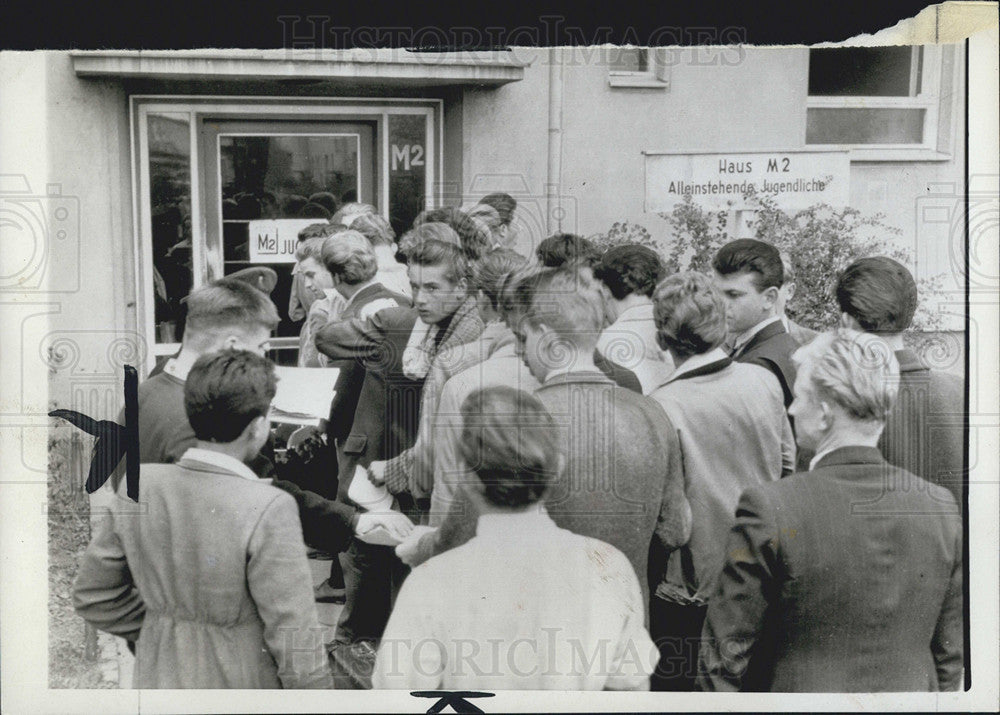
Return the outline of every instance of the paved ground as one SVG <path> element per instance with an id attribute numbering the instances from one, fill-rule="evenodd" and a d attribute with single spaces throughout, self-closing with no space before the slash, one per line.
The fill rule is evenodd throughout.
<path id="1" fill-rule="evenodd" d="M 108 682 L 116 683 L 119 689 L 131 689 L 134 664 L 134 658 L 127 648 L 123 639 L 101 632 L 98 639 L 100 654 L 100 666 L 103 679 Z M 316 603 L 320 625 L 328 627 L 323 637 L 327 643 L 333 638 L 336 623 L 343 606 L 336 604 Z M 317 585 L 329 576 L 330 561 L 310 559 L 309 563 L 313 578 L 313 584 Z"/>

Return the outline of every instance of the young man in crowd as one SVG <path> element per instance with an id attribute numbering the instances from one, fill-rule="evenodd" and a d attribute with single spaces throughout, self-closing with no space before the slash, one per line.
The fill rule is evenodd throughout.
<path id="1" fill-rule="evenodd" d="M 791 403 L 795 372 L 791 356 L 798 345 L 785 328 L 777 311 L 780 292 L 784 281 L 783 268 L 779 253 L 774 246 L 754 239 L 739 239 L 722 246 L 713 259 L 716 285 L 726 301 L 726 311 L 729 336 L 728 342 L 732 357 L 738 361 L 758 364 L 770 370 L 775 376 L 782 388 L 786 408 Z"/>
<path id="2" fill-rule="evenodd" d="M 917 304 L 917 287 L 912 275 L 903 265 L 888 257 L 870 257 L 853 262 L 839 277 L 835 291 L 845 326 L 875 334 L 887 343 L 899 362 L 900 377 L 899 394 L 878 444 L 887 461 L 919 476 L 927 481 L 948 488 L 959 507 L 963 504 L 964 460 L 964 425 L 967 421 L 962 377 L 929 369 L 912 350 L 904 347 L 903 334 L 910 326 Z M 950 506 L 949 502 L 938 506 L 942 508 Z"/>
<path id="3" fill-rule="evenodd" d="M 946 513 L 939 506 L 953 500 L 948 491 L 887 463 L 876 447 L 897 392 L 898 361 L 875 336 L 844 329 L 821 335 L 795 353 L 799 368 L 790 412 L 796 421 L 798 443 L 814 452 L 809 471 L 747 489 L 741 497 L 726 550 L 727 558 L 716 592 L 710 600 L 702 637 L 700 686 L 712 691 L 765 690 L 780 692 L 891 692 L 959 690 L 963 663 L 962 528 L 956 509 Z"/>
<path id="4" fill-rule="evenodd" d="M 339 500 L 349 504 L 348 491 L 357 467 L 367 468 L 372 462 L 390 459 L 412 445 L 417 433 L 422 386 L 438 353 L 478 337 L 484 328 L 468 292 L 468 265 L 461 250 L 447 244 L 428 240 L 410 251 L 408 270 L 415 308 L 384 308 L 365 320 L 358 318 L 332 323 L 320 330 L 316 337 L 318 349 L 333 360 L 357 359 L 366 370 L 349 435 L 337 447 L 340 472 Z M 340 643 L 371 642 L 380 638 L 390 611 L 393 588 L 404 575 L 391 547 L 368 544 L 355 538 L 343 558 L 348 600 L 338 622 L 337 639 Z M 321 511 L 313 515 L 303 512 L 303 523 L 315 517 L 315 531 L 321 531 L 325 522 Z M 414 514 L 413 502 L 401 492 L 402 508 Z"/>
<path id="5" fill-rule="evenodd" d="M 592 354 L 604 322 L 603 302 L 598 287 L 573 267 L 535 272 L 519 281 L 511 290 L 523 313 L 515 330 L 517 353 L 541 386 L 535 393 L 560 426 L 558 443 L 567 457 L 566 468 L 546 495 L 546 509 L 560 527 L 613 544 L 629 558 L 642 583 L 644 600 L 648 605 L 647 566 L 651 543 L 657 539 L 661 550 L 668 553 L 686 543 L 691 531 L 691 510 L 685 496 L 681 454 L 676 431 L 661 408 L 653 400 L 619 387 L 595 367 Z M 458 497 L 441 525 L 432 550 L 439 553 L 465 542 L 474 532 L 475 510 Z M 412 548 L 421 554 L 425 545 Z"/>
<path id="6" fill-rule="evenodd" d="M 650 395 L 659 402 L 677 430 L 683 457 L 686 492 L 692 511 L 692 533 L 689 541 L 660 564 L 651 565 L 651 573 L 658 567 L 663 575 L 652 584 L 651 631 L 661 651 L 660 665 L 651 682 L 654 690 L 694 690 L 700 636 L 706 608 L 725 558 L 725 543 L 740 495 L 748 487 L 775 480 L 795 469 L 795 445 L 778 383 L 759 365 L 734 362 L 721 347 L 726 334 L 725 305 L 709 277 L 691 271 L 669 277 L 657 286 L 653 298 L 659 344 L 670 352 L 677 367 L 669 379 Z"/>
<path id="7" fill-rule="evenodd" d="M 136 643 L 135 688 L 329 688 L 332 684 L 310 585 L 311 577 L 295 502 L 247 467 L 269 437 L 269 409 L 277 386 L 272 362 L 249 351 L 227 350 L 203 355 L 191 365 L 183 385 L 184 421 L 195 439 L 175 464 L 143 464 L 140 505 L 131 501 L 120 484 L 116 501 L 82 558 L 73 593 L 75 609 L 88 623 Z"/>
<path id="8" fill-rule="evenodd" d="M 323 297 L 322 291 L 315 288 L 308 288 L 299 274 L 299 264 L 297 263 L 293 266 L 292 273 L 293 279 L 289 302 L 289 319 L 295 322 L 303 320 L 307 317 L 308 311 L 313 301 Z M 307 226 L 298 233 L 298 240 L 300 244 L 305 241 L 312 238 L 322 238 L 328 235 L 330 224 L 324 221 Z"/>
<path id="9" fill-rule="evenodd" d="M 296 276 L 306 290 L 319 295 L 307 309 L 306 319 L 300 331 L 298 364 L 302 367 L 320 367 L 326 363 L 315 347 L 315 332 L 330 321 L 338 319 L 345 305 L 345 300 L 339 292 L 334 290 L 332 277 L 322 261 L 322 249 L 327 236 L 305 239 L 296 246 Z M 346 229 L 336 229 L 330 225 L 324 233 L 332 235 Z"/>
<path id="10" fill-rule="evenodd" d="M 611 322 L 603 331 L 597 343 L 595 361 L 602 370 L 617 383 L 647 395 L 668 377 L 673 368 L 671 357 L 661 349 L 657 341 L 657 331 L 653 316 L 652 293 L 664 273 L 664 267 L 658 255 L 647 247 L 636 244 L 613 247 L 605 252 L 593 270 L 604 295 L 608 317 Z"/>
<path id="11" fill-rule="evenodd" d="M 226 349 L 248 350 L 263 356 L 272 332 L 279 322 L 278 311 L 267 295 L 243 281 L 225 278 L 193 291 L 186 300 L 188 308 L 186 325 L 179 354 L 167 361 L 162 372 L 143 381 L 138 388 L 138 431 L 141 463 L 169 463 L 177 461 L 197 440 L 187 418 L 184 406 L 184 385 L 193 364 L 202 355 Z M 274 477 L 273 462 L 266 455 L 257 455 L 250 464 L 261 477 Z M 124 473 L 124 459 L 109 481 L 115 491 Z"/>
<path id="12" fill-rule="evenodd" d="M 477 339 L 453 346 L 439 353 L 432 366 L 424 383 L 421 399 L 420 424 L 416 441 L 412 447 L 388 462 L 373 462 L 368 468 L 376 480 L 385 482 L 393 493 L 407 492 L 416 499 L 430 497 L 433 503 L 436 445 L 441 393 L 454 375 L 485 360 L 496 346 L 498 340 L 508 340 L 512 344 L 513 336 L 501 320 L 494 301 L 498 296 L 502 282 L 510 272 L 524 264 L 526 260 L 511 250 L 488 252 L 470 268 L 471 294 L 484 327 L 482 333 Z M 448 405 L 447 409 L 456 408 L 460 405 Z M 442 414 L 441 418 L 447 421 L 448 415 Z"/>
<path id="13" fill-rule="evenodd" d="M 462 405 L 461 457 L 478 478 L 467 486 L 479 512 L 475 538 L 415 569 L 403 586 L 382 641 L 373 678 L 374 688 L 439 689 L 474 689 L 647 690 L 654 650 L 642 618 L 644 608 L 638 579 L 628 559 L 612 545 L 558 527 L 542 505 L 543 496 L 557 478 L 560 464 L 558 429 L 539 400 L 512 387 L 493 387 L 471 394 Z"/>

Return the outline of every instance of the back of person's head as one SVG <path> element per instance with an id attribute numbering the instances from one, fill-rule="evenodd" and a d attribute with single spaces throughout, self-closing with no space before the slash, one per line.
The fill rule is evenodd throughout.
<path id="1" fill-rule="evenodd" d="M 298 215 L 301 218 L 314 218 L 323 219 L 328 221 L 331 217 L 331 212 L 322 205 L 317 203 L 309 202 L 300 209 Z"/>
<path id="2" fill-rule="evenodd" d="M 309 202 L 321 205 L 328 211 L 331 216 L 338 211 L 340 204 L 339 199 L 333 194 L 329 192 L 316 192 L 308 197 Z"/>
<path id="3" fill-rule="evenodd" d="M 466 398 L 461 407 L 463 423 L 459 452 L 461 458 L 477 476 L 483 487 L 482 494 L 487 503 L 499 508 L 522 509 L 540 501 L 551 483 L 558 477 L 559 453 L 557 429 L 550 414 L 536 397 L 507 385 L 476 390 Z"/>
<path id="4" fill-rule="evenodd" d="M 394 244 L 396 236 L 395 232 L 387 220 L 377 213 L 364 213 L 355 216 L 349 225 L 351 229 L 360 233 L 366 237 L 372 246 L 390 246 Z"/>
<path id="5" fill-rule="evenodd" d="M 374 250 L 366 237 L 354 230 L 347 230 L 323 240 L 321 251 L 322 262 L 333 277 L 339 277 L 346 285 L 358 285 L 371 280 L 376 274 L 378 266 Z"/>
<path id="6" fill-rule="evenodd" d="M 323 237 L 327 235 L 326 232 L 330 225 L 328 222 L 320 222 L 318 223 L 310 224 L 298 232 L 298 241 L 301 242 L 311 238 Z"/>
<path id="7" fill-rule="evenodd" d="M 502 228 L 504 226 L 496 209 L 489 205 L 480 203 L 469 206 L 462 209 L 465 214 L 472 220 L 481 224 L 487 229 L 491 237 L 491 245 L 495 245 L 498 243 Z"/>
<path id="8" fill-rule="evenodd" d="M 597 342 L 600 332 L 605 328 L 605 310 L 599 286 L 588 278 L 574 264 L 542 271 L 535 277 L 522 283 L 519 287 L 521 294 L 518 301 L 528 306 L 524 318 L 532 325 L 537 328 L 543 325 L 553 330 L 561 338 L 581 348 L 593 347 Z"/>
<path id="9" fill-rule="evenodd" d="M 399 240 L 397 252 L 399 258 L 405 262 L 408 255 L 416 245 L 428 240 L 437 240 L 461 248 L 461 242 L 457 233 L 447 224 L 434 222 L 419 225 L 406 232 Z"/>
<path id="10" fill-rule="evenodd" d="M 897 396 L 899 367 L 893 351 L 878 337 L 848 328 L 839 329 L 820 334 L 793 354 L 793 359 L 799 371 L 800 379 L 806 382 L 817 400 L 835 404 L 852 419 L 861 422 L 884 422 Z"/>
<path id="11" fill-rule="evenodd" d="M 322 235 L 317 237 L 313 237 L 303 240 L 298 243 L 294 254 L 297 261 L 302 261 L 311 258 L 321 263 L 322 261 L 322 248 L 324 243 L 327 239 Z"/>
<path id="12" fill-rule="evenodd" d="M 501 284 L 498 307 L 508 325 L 513 328 L 527 312 L 530 307 L 530 301 L 534 291 L 533 283 L 544 273 L 552 269 L 541 268 L 526 262 L 523 266 L 507 274 Z"/>
<path id="13" fill-rule="evenodd" d="M 611 248 L 603 254 L 593 269 L 594 277 L 602 282 L 616 300 L 621 300 L 632 294 L 650 297 L 664 273 L 664 265 L 659 256 L 650 248 L 637 244 L 628 244 Z"/>
<path id="14" fill-rule="evenodd" d="M 713 269 L 722 276 L 741 273 L 749 273 L 753 275 L 753 283 L 760 293 L 770 287 L 780 288 L 784 281 L 784 275 L 781 257 L 778 251 L 773 245 L 754 239 L 738 239 L 726 244 L 718 251 L 713 259 Z"/>
<path id="15" fill-rule="evenodd" d="M 375 207 L 369 204 L 355 202 L 346 202 L 331 216 L 330 223 L 335 224 L 341 224 L 348 227 L 358 215 L 369 213 L 373 214 L 377 213 Z"/>
<path id="16" fill-rule="evenodd" d="M 478 260 L 481 256 L 492 244 L 492 235 L 487 227 L 480 222 L 475 221 L 462 211 L 453 207 L 443 207 L 424 211 L 416 217 L 413 224 L 413 228 L 432 223 L 441 223 L 450 226 L 458 236 L 463 250 L 470 261 Z"/>
<path id="17" fill-rule="evenodd" d="M 203 355 L 196 360 L 186 379 L 184 387 L 184 403 L 189 422 L 197 439 L 209 442 L 230 443 L 236 440 L 254 419 L 267 415 L 276 391 L 277 380 L 273 363 L 268 359 L 245 350 L 224 350 Z"/>
<path id="18" fill-rule="evenodd" d="M 874 333 L 895 334 L 905 331 L 911 324 L 917 305 L 917 286 L 911 273 L 902 264 L 888 257 L 879 256 L 861 259 L 851 264 L 839 277 L 836 285 L 835 294 L 841 311 L 854 318 L 863 330 Z"/>
<path id="19" fill-rule="evenodd" d="M 305 196 L 291 194 L 285 197 L 281 204 L 281 210 L 284 217 L 299 217 L 300 210 L 309 202 Z"/>
<path id="20" fill-rule="evenodd" d="M 485 254 L 473 267 L 473 287 L 481 292 L 488 298 L 493 309 L 498 310 L 501 292 L 509 275 L 527 265 L 527 259 L 510 249 L 495 249 Z"/>
<path id="21" fill-rule="evenodd" d="M 510 195 L 502 192 L 496 192 L 487 195 L 480 199 L 479 203 L 493 207 L 498 213 L 500 220 L 503 225 L 510 225 L 518 202 Z"/>
<path id="22" fill-rule="evenodd" d="M 723 344 L 726 334 L 725 304 L 710 278 L 701 273 L 690 271 L 669 276 L 657 285 L 652 296 L 658 340 L 663 349 L 669 349 L 683 359 L 705 353 Z"/>
<path id="23" fill-rule="evenodd" d="M 185 330 L 185 341 L 199 337 L 206 337 L 234 330 L 242 332 L 259 329 L 274 330 L 280 321 L 276 307 L 266 294 L 245 282 L 224 277 L 192 292 L 186 299 L 187 311 Z"/>
<path id="24" fill-rule="evenodd" d="M 407 254 L 407 263 L 411 266 L 445 266 L 445 277 L 453 284 L 457 284 L 463 279 L 469 280 L 470 265 L 463 251 L 453 244 L 432 239 L 423 241 L 415 245 Z"/>
<path id="25" fill-rule="evenodd" d="M 594 244 L 587 239 L 575 234 L 567 234 L 563 233 L 551 236 L 541 241 L 536 248 L 536 255 L 541 265 L 545 267 L 556 268 L 568 264 L 581 264 L 593 267 L 599 260 L 601 256 L 600 252 Z"/>

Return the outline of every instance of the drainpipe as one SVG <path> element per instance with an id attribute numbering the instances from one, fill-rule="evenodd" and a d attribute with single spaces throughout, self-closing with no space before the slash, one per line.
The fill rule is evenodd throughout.
<path id="1" fill-rule="evenodd" d="M 549 48 L 549 109 L 547 182 L 546 186 L 547 202 L 547 230 L 549 235 L 560 232 L 563 213 L 561 206 L 562 115 L 563 93 L 562 60 L 561 48 Z"/>

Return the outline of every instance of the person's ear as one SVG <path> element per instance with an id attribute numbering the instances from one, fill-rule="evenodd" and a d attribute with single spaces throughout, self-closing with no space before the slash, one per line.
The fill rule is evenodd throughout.
<path id="1" fill-rule="evenodd" d="M 778 302 L 780 289 L 774 286 L 770 286 L 762 292 L 765 303 L 765 307 L 769 309 L 775 306 Z"/>
<path id="2" fill-rule="evenodd" d="M 835 418 L 833 410 L 828 402 L 822 399 L 819 403 L 819 408 L 820 414 L 819 419 L 819 423 L 824 432 L 828 432 L 834 425 Z"/>
<path id="3" fill-rule="evenodd" d="M 668 344 L 661 333 L 658 330 L 656 334 L 656 339 L 658 347 L 663 351 L 668 351 L 669 349 Z"/>
<path id="4" fill-rule="evenodd" d="M 235 350 L 242 342 L 240 337 L 233 334 L 231 334 L 226 337 L 221 346 L 220 350 Z"/>
<path id="5" fill-rule="evenodd" d="M 469 294 L 469 283 L 468 278 L 464 276 L 460 278 L 456 285 L 456 288 L 465 294 Z"/>
<path id="6" fill-rule="evenodd" d="M 796 285 L 794 282 L 789 282 L 784 284 L 785 290 L 785 296 L 786 302 L 790 302 L 793 298 L 795 293 Z"/>

